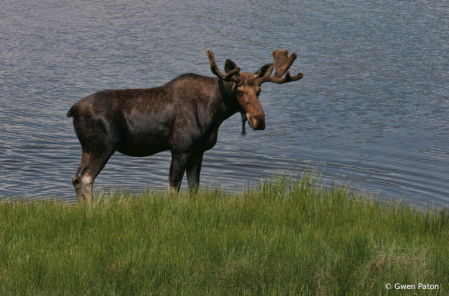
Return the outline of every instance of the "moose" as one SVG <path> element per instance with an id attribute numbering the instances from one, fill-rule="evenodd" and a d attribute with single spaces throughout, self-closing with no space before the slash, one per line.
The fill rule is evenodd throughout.
<path id="1" fill-rule="evenodd" d="M 298 55 L 293 52 L 289 57 L 287 49 L 272 51 L 273 63 L 266 64 L 254 73 L 242 72 L 231 59 L 226 60 L 223 75 L 219 70 L 212 51 L 207 51 L 211 70 L 218 78 L 207 77 L 189 73 L 180 75 L 164 85 L 146 89 L 101 90 L 80 100 L 71 107 L 66 116 L 73 117 L 74 129 L 82 148 L 81 162 L 72 181 L 79 202 L 89 202 L 92 197 L 92 190 L 95 179 L 104 167 L 109 159 L 116 151 L 129 156 L 140 157 L 148 156 L 170 149 L 172 157 L 169 173 L 169 191 L 174 192 L 179 191 L 183 176 L 186 171 L 189 191 L 195 191 L 199 184 L 200 174 L 204 152 L 214 147 L 216 143 L 218 130 L 223 121 L 239 111 L 242 115 L 243 134 L 246 119 L 253 130 L 264 130 L 266 126 L 264 114 L 259 99 L 261 83 L 270 82 L 280 84 L 300 80 L 303 76 L 302 72 L 292 77 L 288 71 Z M 271 75 L 274 68 L 275 74 Z"/>

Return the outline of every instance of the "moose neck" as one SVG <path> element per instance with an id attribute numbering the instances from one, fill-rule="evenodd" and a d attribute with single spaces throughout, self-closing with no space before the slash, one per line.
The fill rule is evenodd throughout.
<path id="1" fill-rule="evenodd" d="M 221 114 L 222 122 L 228 118 L 241 110 L 241 106 L 238 102 L 236 92 L 236 83 L 223 81 L 222 78 L 218 80 L 219 89 L 221 97 Z"/>

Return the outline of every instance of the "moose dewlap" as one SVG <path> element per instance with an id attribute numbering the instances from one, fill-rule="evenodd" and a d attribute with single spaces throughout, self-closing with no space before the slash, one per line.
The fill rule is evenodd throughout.
<path id="1" fill-rule="evenodd" d="M 94 181 L 112 155 L 117 151 L 126 155 L 144 157 L 170 149 L 172 156 L 169 175 L 169 190 L 178 191 L 184 174 L 186 171 L 189 190 L 195 190 L 198 186 L 204 152 L 214 147 L 216 143 L 218 130 L 223 121 L 239 111 L 242 115 L 242 125 L 244 129 L 246 119 L 253 130 L 265 130 L 265 115 L 258 99 L 261 83 L 270 82 L 280 84 L 301 79 L 302 72 L 292 77 L 288 71 L 297 56 L 294 52 L 290 57 L 287 50 L 277 50 L 272 52 L 274 63 L 265 64 L 256 73 L 241 72 L 234 62 L 228 59 L 225 63 L 225 74 L 220 73 L 212 51 L 207 51 L 211 70 L 219 78 L 207 77 L 194 74 L 183 74 L 162 86 L 144 89 L 106 90 L 99 91 L 82 99 L 72 106 L 66 115 L 73 118 L 74 129 L 82 148 L 81 162 L 77 171 L 72 180 L 79 202 L 90 201 Z M 270 76 L 274 68 L 275 74 Z"/>

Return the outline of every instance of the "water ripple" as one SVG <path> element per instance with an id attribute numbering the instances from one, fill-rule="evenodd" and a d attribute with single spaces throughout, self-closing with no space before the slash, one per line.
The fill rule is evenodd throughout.
<path id="1" fill-rule="evenodd" d="M 205 51 L 213 50 L 220 65 L 230 57 L 245 71 L 254 71 L 271 60 L 271 50 L 287 48 L 300 54 L 291 71 L 305 73 L 305 78 L 299 82 L 282 85 L 264 85 L 260 100 L 266 113 L 267 129 L 262 132 L 249 131 L 246 137 L 240 136 L 240 116 L 232 117 L 221 126 L 216 149 L 206 152 L 202 173 L 202 183 L 219 183 L 228 188 L 238 189 L 257 182 L 279 170 L 287 172 L 314 168 L 323 173 L 322 178 L 328 185 L 335 179 L 348 181 L 386 198 L 404 198 L 424 207 L 428 202 L 448 204 L 449 180 L 449 120 L 448 47 L 449 7 L 445 1 L 278 1 L 276 5 L 268 1 L 233 1 L 219 2 L 151 1 L 92 2 L 80 1 L 18 1 L 5 0 L 0 11 L 0 93 L 0 195 L 41 197 L 58 196 L 73 202 L 74 196 L 71 180 L 80 160 L 80 148 L 70 120 L 65 115 L 70 106 L 83 97 L 100 89 L 152 87 L 163 84 L 181 73 L 190 72 L 211 76 Z M 97 180 L 95 186 L 106 188 L 121 186 L 143 191 L 147 186 L 166 187 L 171 153 L 165 152 L 148 158 L 131 158 L 115 153 Z"/>

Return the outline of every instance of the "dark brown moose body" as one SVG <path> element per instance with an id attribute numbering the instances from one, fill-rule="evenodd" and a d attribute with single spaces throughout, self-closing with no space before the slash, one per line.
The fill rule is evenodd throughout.
<path id="1" fill-rule="evenodd" d="M 253 74 L 243 72 L 230 60 L 226 60 L 224 76 L 218 69 L 212 51 L 207 51 L 212 72 L 220 78 L 206 77 L 194 74 L 183 74 L 162 86 L 146 89 L 102 90 L 82 99 L 72 106 L 66 116 L 73 117 L 74 129 L 82 147 L 82 157 L 80 165 L 72 180 L 79 202 L 90 201 L 94 181 L 112 155 L 117 151 L 126 155 L 140 157 L 152 155 L 161 151 L 170 150 L 172 155 L 169 177 L 169 190 L 174 191 L 179 190 L 183 174 L 187 172 L 189 190 L 194 190 L 198 187 L 201 167 L 204 152 L 212 148 L 216 144 L 218 129 L 222 122 L 237 112 L 242 112 L 243 127 L 246 119 L 254 130 L 265 130 L 265 117 L 258 99 L 261 84 L 267 81 L 281 83 L 302 79 L 302 72 L 292 77 L 287 70 L 296 58 L 295 52 L 289 58 L 287 50 L 278 50 L 273 52 L 274 64 L 267 64 Z M 277 73 L 270 77 L 274 67 Z"/>

